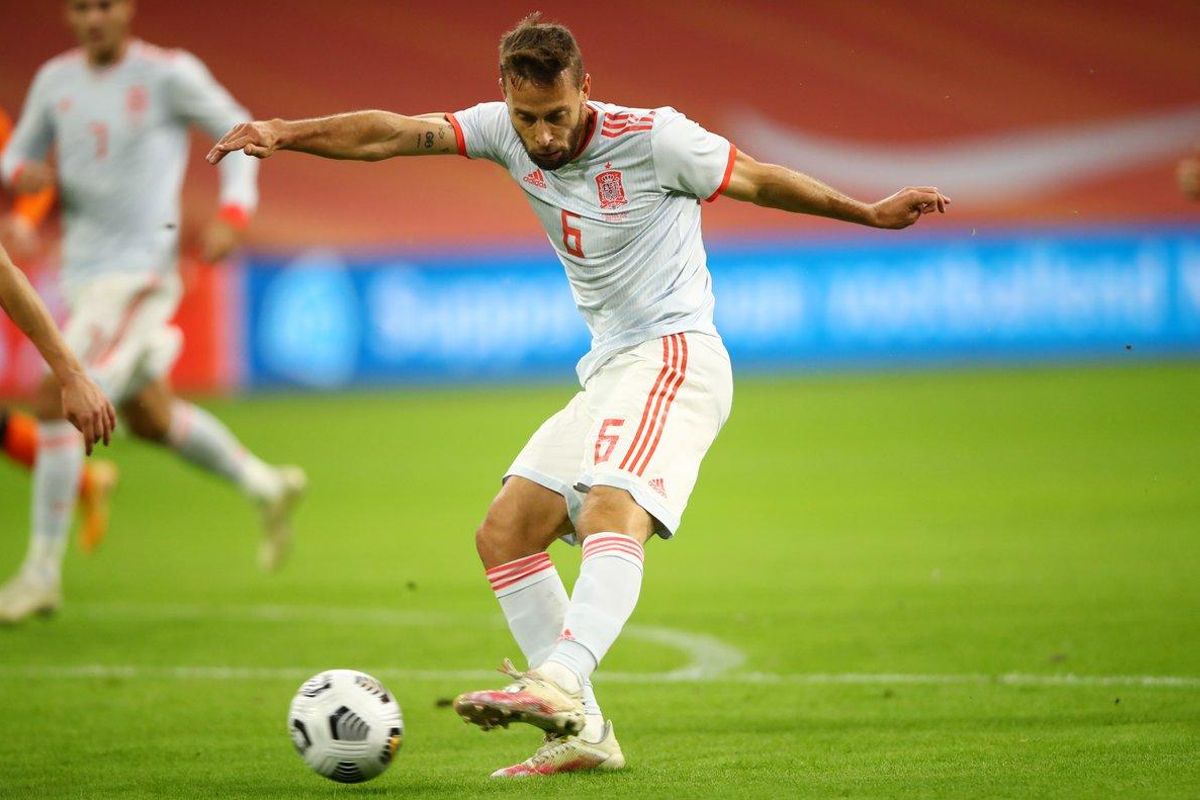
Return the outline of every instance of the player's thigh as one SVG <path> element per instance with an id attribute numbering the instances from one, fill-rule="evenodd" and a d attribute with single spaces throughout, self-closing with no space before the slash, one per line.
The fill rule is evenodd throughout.
<path id="1" fill-rule="evenodd" d="M 618 532 L 634 538 L 645 544 L 656 532 L 656 520 L 637 501 L 628 490 L 598 484 L 592 486 L 585 497 L 576 527 L 577 537 L 581 542 L 595 533 L 608 532 Z"/>
<path id="2" fill-rule="evenodd" d="M 590 493 L 582 514 L 588 525 L 584 535 L 596 532 L 596 527 L 625 519 L 622 494 L 598 493 L 593 501 L 590 495 L 598 486 L 621 490 L 652 517 L 655 532 L 667 539 L 677 528 L 697 479 L 702 460 L 731 411 L 732 378 L 728 355 L 718 337 L 688 332 L 647 343 L 619 357 L 599 375 L 601 383 L 588 389 L 596 422 L 584 446 L 582 474 L 577 485 Z M 592 514 L 589 503 L 605 506 L 606 514 Z"/>
<path id="3" fill-rule="evenodd" d="M 141 438 L 160 442 L 166 440 L 170 427 L 172 411 L 175 400 L 173 392 L 165 378 L 159 378 L 142 385 L 136 392 L 121 403 L 120 411 L 131 432 Z"/>
<path id="4" fill-rule="evenodd" d="M 490 505 L 484 520 L 476 534 L 477 549 L 486 569 L 545 550 L 555 539 L 573 530 L 566 502 L 561 494 L 540 484 L 517 475 L 510 475 L 504 482 L 500 491 Z"/>

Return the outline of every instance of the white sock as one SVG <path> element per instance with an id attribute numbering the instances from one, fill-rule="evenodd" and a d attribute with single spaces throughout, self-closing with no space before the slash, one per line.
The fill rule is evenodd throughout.
<path id="1" fill-rule="evenodd" d="M 542 664 L 556 646 L 569 600 L 565 588 L 553 563 L 545 551 L 494 567 L 486 572 L 515 640 L 531 667 Z M 582 684 L 582 699 L 587 719 L 584 734 L 594 732 L 597 739 L 603 726 L 603 716 L 590 681 Z"/>
<path id="2" fill-rule="evenodd" d="M 60 581 L 62 561 L 64 557 L 72 514 L 76 500 L 84 457 L 82 437 L 70 423 L 64 420 L 38 423 L 38 445 L 33 472 L 30 548 L 24 567 L 43 580 L 55 582 Z"/>
<path id="3" fill-rule="evenodd" d="M 581 681 L 587 681 L 614 642 L 636 606 L 643 575 L 644 549 L 637 540 L 627 535 L 611 532 L 592 534 L 584 540 L 581 569 L 564 620 L 560 639 L 546 662 L 571 671 Z"/>
<path id="4" fill-rule="evenodd" d="M 173 407 L 166 443 L 187 461 L 234 483 L 249 497 L 258 501 L 268 501 L 277 497 L 282 487 L 277 471 L 246 450 L 227 427 L 204 409 L 183 401 L 176 401 Z"/>

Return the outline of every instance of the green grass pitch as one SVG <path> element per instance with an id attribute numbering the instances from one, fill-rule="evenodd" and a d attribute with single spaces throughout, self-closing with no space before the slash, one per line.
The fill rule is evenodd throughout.
<path id="1" fill-rule="evenodd" d="M 646 580 L 638 610 L 596 684 L 631 764 L 622 774 L 569 776 L 518 785 L 488 781 L 489 771 L 529 755 L 539 738 L 532 729 L 484 733 L 464 725 L 437 700 L 500 681 L 487 671 L 515 652 L 474 554 L 472 535 L 504 469 L 536 425 L 570 398 L 571 387 L 381 392 L 333 396 L 266 396 L 206 403 L 266 458 L 305 465 L 312 477 L 294 558 L 278 576 L 257 573 L 255 514 L 233 490 L 149 447 L 123 440 L 110 450 L 124 471 L 109 540 L 92 558 L 72 549 L 66 566 L 68 602 L 58 617 L 0 631 L 0 798 L 233 798 L 589 796 L 608 798 L 873 797 L 1199 797 L 1200 782 L 1200 369 L 1184 364 L 741 378 L 728 426 L 710 454 L 678 538 L 648 546 Z M 286 705 L 304 676 L 328 667 L 354 667 L 378 674 L 402 702 L 409 734 L 393 768 L 371 784 L 342 788 L 310 773 L 293 751 L 285 726 Z M 29 478 L 8 465 L 0 466 L 0 570 L 14 569 L 25 547 Z M 551 551 L 569 585 L 577 571 L 578 552 L 558 544 Z"/>

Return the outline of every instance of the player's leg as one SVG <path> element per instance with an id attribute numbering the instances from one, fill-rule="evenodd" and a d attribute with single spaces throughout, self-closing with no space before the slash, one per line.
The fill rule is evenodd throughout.
<path id="1" fill-rule="evenodd" d="M 579 485 L 589 490 L 575 527 L 583 540 L 581 569 L 564 622 L 564 633 L 542 670 L 567 688 L 590 677 L 617 638 L 637 604 L 643 576 L 644 544 L 655 534 L 669 539 L 677 528 L 706 453 L 729 414 L 732 398 L 732 381 L 727 352 L 717 337 L 681 333 L 642 346 L 616 362 L 610 388 L 598 387 L 596 418 L 608 421 L 592 433 L 595 456 L 586 459 Z M 643 391 L 648 363 L 659 367 L 649 392 Z M 662 346 L 656 360 L 650 356 L 655 346 Z"/>
<path id="2" fill-rule="evenodd" d="M 546 550 L 554 539 L 572 530 L 566 504 L 561 495 L 543 486 L 519 476 L 508 477 L 491 505 L 476 534 L 476 546 L 488 579 L 513 636 L 530 666 L 540 664 L 553 648 L 560 630 L 568 599 L 563 583 Z"/>
<path id="3" fill-rule="evenodd" d="M 82 436 L 63 418 L 59 385 L 52 376 L 45 376 L 35 395 L 34 406 L 38 419 L 37 430 L 38 445 L 33 470 L 30 538 L 26 557 L 17 575 L 0 588 L 0 624 L 17 622 L 35 613 L 51 613 L 61 605 L 61 567 L 66 547 L 68 531 L 84 461 Z"/>
<path id="4" fill-rule="evenodd" d="M 572 696 L 587 681 L 616 639 L 637 603 L 642 579 L 645 542 L 655 533 L 667 538 L 674 534 L 696 479 L 701 461 L 729 413 L 732 391 L 728 357 L 717 337 L 697 336 L 689 359 L 688 336 L 680 334 L 642 345 L 616 357 L 589 381 L 585 394 L 593 426 L 584 439 L 585 459 L 576 486 L 589 493 L 575 519 L 576 532 L 584 539 L 582 568 L 564 619 L 564 628 L 553 651 L 531 676 L 553 688 L 538 690 L 546 706 L 540 715 L 524 714 L 514 719 L 560 733 L 570 733 Z"/>
<path id="5" fill-rule="evenodd" d="M 80 545 L 85 552 L 92 552 L 98 547 L 106 534 L 108 526 L 110 497 L 118 482 L 119 472 L 115 464 L 109 461 L 94 458 L 84 463 L 78 498 L 82 522 L 80 534 Z M 38 421 L 34 416 L 7 409 L 0 409 L 0 447 L 15 462 L 32 470 L 36 458 Z"/>
<path id="6" fill-rule="evenodd" d="M 654 534 L 654 520 L 625 489 L 596 485 L 587 494 L 577 525 L 577 533 L 582 539 L 582 559 L 580 573 L 573 590 L 559 640 L 541 669 L 561 685 L 572 689 L 588 680 L 615 640 L 636 606 L 643 577 L 644 545 Z"/>
<path id="7" fill-rule="evenodd" d="M 232 432 L 214 416 L 200 407 L 176 397 L 164 377 L 158 376 L 139 388 L 135 394 L 121 404 L 121 410 L 129 430 L 138 437 L 167 447 L 188 462 L 233 484 L 261 508 L 264 525 L 264 538 L 260 557 L 264 568 L 274 569 L 282 562 L 291 541 L 290 515 L 306 487 L 306 478 L 300 468 L 271 466 L 244 448 Z"/>
<path id="8" fill-rule="evenodd" d="M 562 627 L 569 596 L 545 549 L 557 538 L 573 530 L 563 495 L 531 480 L 515 475 L 509 476 L 476 535 L 477 548 L 509 627 L 531 667 L 536 667 L 553 650 Z M 605 722 L 589 680 L 568 701 L 584 717 L 578 736 L 548 733 L 542 746 L 528 760 L 494 771 L 493 777 L 510 777 L 585 769 L 618 769 L 625 764 L 611 724 Z M 522 720 L 527 712 L 537 713 L 545 703 L 543 691 L 562 694 L 538 681 L 536 668 L 520 673 L 505 662 L 515 682 L 500 692 L 472 692 L 456 699 L 456 709 L 465 719 L 489 728 Z"/>
<path id="9" fill-rule="evenodd" d="M 521 674 L 506 663 L 505 668 L 517 680 L 500 692 L 475 692 L 462 695 L 455 703 L 461 715 L 488 728 L 516 721 L 528 722 L 548 731 L 544 742 L 529 759 L 494 772 L 493 777 L 543 776 L 565 771 L 622 769 L 626 764 L 611 722 L 605 720 L 595 700 L 590 678 L 579 676 L 564 665 L 545 660 L 561 645 L 561 632 L 570 630 L 565 614 L 575 600 L 569 600 L 561 581 L 555 571 L 552 578 L 525 591 L 544 585 L 542 601 L 529 619 L 522 646 L 533 668 Z M 509 606 L 502 594 L 512 577 L 488 571 L 515 636 L 521 643 L 523 636 L 517 634 L 524 622 L 515 603 Z M 560 496 L 525 480 L 521 486 L 532 486 L 557 498 L 561 514 L 565 509 Z M 526 563 L 543 557 L 548 565 L 550 560 L 542 552 L 526 558 Z M 575 728 L 575 715 L 583 711 L 582 726 Z M 572 524 L 565 519 L 559 534 L 570 530 Z M 509 573 L 521 581 L 521 572 Z M 509 484 L 523 479 L 511 477 Z M 633 511 L 644 513 L 633 503 Z M 539 568 L 533 565 L 516 570 Z M 574 594 L 580 594 L 578 582 Z"/>
<path id="10" fill-rule="evenodd" d="M 591 425 L 578 395 L 569 405 L 544 423 L 517 457 L 476 536 L 477 549 L 510 628 L 531 669 L 537 667 L 552 650 L 561 631 L 569 597 L 559 575 L 545 550 L 554 539 L 573 531 L 572 515 L 578 512 L 582 496 L 569 485 L 570 476 L 577 471 L 578 443 Z M 553 746 L 556 763 L 596 766 L 605 761 L 611 769 L 623 763 L 589 681 L 583 684 L 578 698 L 572 701 L 583 712 L 581 736 L 563 737 L 549 736 L 546 744 L 529 761 L 496 771 L 497 777 L 525 773 L 526 766 Z M 504 693 L 478 692 L 461 695 L 455 706 L 466 719 L 488 727 L 505 724 L 525 713 L 519 707 L 524 700 L 540 701 L 524 692 L 527 676 L 537 672 L 533 669 L 526 673 L 516 673 L 517 679 Z M 597 742 L 604 742 L 604 752 L 597 756 Z"/>

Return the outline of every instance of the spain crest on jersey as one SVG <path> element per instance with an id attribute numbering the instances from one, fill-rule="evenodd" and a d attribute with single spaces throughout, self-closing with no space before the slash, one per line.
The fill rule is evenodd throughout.
<path id="1" fill-rule="evenodd" d="M 610 169 L 598 174 L 595 179 L 597 184 L 599 200 L 602 209 L 608 209 L 617 208 L 624 205 L 628 202 L 623 185 L 622 174 L 619 170 Z"/>
<path id="2" fill-rule="evenodd" d="M 144 115 L 147 110 L 149 103 L 148 92 L 144 86 L 137 85 L 129 87 L 126 98 L 126 110 L 130 117 L 137 121 Z"/>

